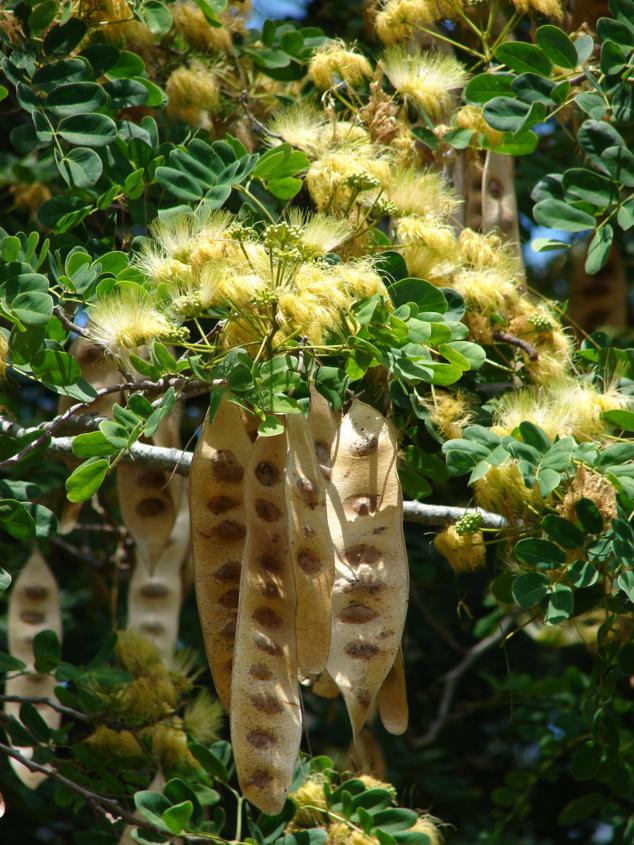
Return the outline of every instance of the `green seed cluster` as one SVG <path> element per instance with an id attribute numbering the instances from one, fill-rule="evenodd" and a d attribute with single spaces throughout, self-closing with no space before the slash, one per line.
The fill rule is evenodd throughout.
<path id="1" fill-rule="evenodd" d="M 459 520 L 455 524 L 456 533 L 461 536 L 472 534 L 480 530 L 483 521 L 481 515 L 477 513 L 473 514 L 466 514 Z"/>

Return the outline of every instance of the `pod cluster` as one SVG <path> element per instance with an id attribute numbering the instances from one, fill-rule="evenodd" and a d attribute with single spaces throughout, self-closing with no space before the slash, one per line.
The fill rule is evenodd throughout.
<path id="1" fill-rule="evenodd" d="M 408 717 L 401 644 L 408 599 L 408 568 L 402 528 L 402 496 L 397 473 L 397 442 L 389 422 L 373 408 L 355 399 L 344 418 L 336 421 L 325 398 L 312 389 L 308 415 L 288 414 L 283 434 L 265 437 L 254 433 L 252 422 L 238 406 L 225 397 L 212 421 L 206 420 L 191 466 L 190 509 L 196 595 L 207 654 L 216 690 L 231 718 L 231 734 L 238 777 L 245 796 L 268 815 L 281 811 L 291 783 L 302 734 L 300 682 L 330 696 L 342 692 L 356 738 L 377 705 L 384 725 L 392 733 L 403 733 Z"/>

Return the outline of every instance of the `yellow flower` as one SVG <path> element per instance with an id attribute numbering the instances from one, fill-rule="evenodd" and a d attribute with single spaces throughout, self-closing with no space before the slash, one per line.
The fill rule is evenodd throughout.
<path id="1" fill-rule="evenodd" d="M 410 830 L 413 832 L 426 834 L 429 839 L 429 845 L 441 845 L 442 839 L 438 824 L 439 820 L 428 814 L 422 814 L 414 825 Z"/>
<path id="2" fill-rule="evenodd" d="M 298 209 L 291 209 L 288 216 L 288 221 L 290 225 L 301 229 L 300 242 L 310 257 L 323 255 L 334 250 L 350 237 L 352 233 L 351 227 L 346 220 L 342 220 L 322 213 L 312 214 L 307 214 Z"/>
<path id="3" fill-rule="evenodd" d="M 516 255 L 510 244 L 504 242 L 496 233 L 480 234 L 466 227 L 461 231 L 458 244 L 461 265 L 467 270 L 497 270 L 511 279 L 517 275 L 520 269 Z"/>
<path id="4" fill-rule="evenodd" d="M 375 21 L 376 30 L 379 37 L 385 44 L 393 44 L 408 39 L 415 34 L 417 27 L 427 27 L 442 18 L 450 18 L 454 16 L 456 6 L 460 4 L 442 0 L 387 0 L 377 15 Z"/>
<path id="5" fill-rule="evenodd" d="M 438 122 L 449 112 L 453 104 L 452 92 L 463 87 L 467 79 L 467 74 L 463 65 L 451 56 L 429 51 L 423 53 L 419 48 L 410 52 L 400 47 L 387 48 L 381 61 L 385 73 L 393 87 L 403 96 L 409 98 L 425 111 L 431 120 Z"/>
<path id="6" fill-rule="evenodd" d="M 396 222 L 396 232 L 401 252 L 411 275 L 423 278 L 438 284 L 445 282 L 452 272 L 457 258 L 457 244 L 453 229 L 446 224 L 414 215 L 399 218 Z"/>
<path id="7" fill-rule="evenodd" d="M 323 782 L 314 777 L 310 777 L 296 791 L 289 793 L 289 797 L 295 804 L 297 808 L 292 820 L 294 826 L 308 828 L 316 827 L 323 823 L 323 813 L 327 811 L 328 807 L 324 793 Z"/>
<path id="8" fill-rule="evenodd" d="M 400 215 L 418 215 L 422 217 L 437 217 L 447 218 L 454 212 L 460 202 L 454 194 L 450 185 L 436 172 L 409 167 L 393 168 L 387 193 L 389 199 L 396 207 Z"/>
<path id="9" fill-rule="evenodd" d="M 484 477 L 478 480 L 474 486 L 475 497 L 477 505 L 487 510 L 501 514 L 512 522 L 531 518 L 535 510 L 539 510 L 542 504 L 538 491 L 527 488 L 517 465 L 514 461 L 507 461 L 499 466 L 490 468 Z"/>
<path id="10" fill-rule="evenodd" d="M 225 26 L 213 27 L 206 19 L 201 9 L 191 0 L 179 0 L 170 7 L 176 31 L 183 35 L 188 42 L 201 52 L 206 52 L 223 50 L 227 52 L 231 50 L 232 46 L 231 34 Z"/>
<path id="11" fill-rule="evenodd" d="M 336 39 L 324 42 L 314 53 L 310 61 L 308 72 L 311 79 L 317 88 L 321 90 L 329 89 L 341 81 L 353 86 L 359 85 L 364 79 L 372 76 L 372 68 L 367 58 L 353 50 L 347 48 L 343 41 Z"/>
<path id="12" fill-rule="evenodd" d="M 483 134 L 491 147 L 495 147 L 501 143 L 504 137 L 502 133 L 492 127 L 486 122 L 481 107 L 470 105 L 465 105 L 457 111 L 454 117 L 454 122 L 457 129 L 470 129 L 477 133 Z"/>
<path id="13" fill-rule="evenodd" d="M 563 19 L 563 10 L 560 0 L 511 0 L 518 12 L 525 14 L 532 13 L 537 13 L 555 19 L 559 20 Z"/>
<path id="14" fill-rule="evenodd" d="M 349 214 L 351 202 L 356 201 L 365 205 L 371 205 L 388 186 L 390 178 L 390 167 L 386 159 L 380 157 L 378 150 L 370 145 L 351 145 L 325 154 L 312 164 L 307 173 L 306 182 L 310 195 L 318 209 L 330 213 Z"/>
<path id="15" fill-rule="evenodd" d="M 165 90 L 168 98 L 167 113 L 168 117 L 197 125 L 207 126 L 208 119 L 206 113 L 217 114 L 220 108 L 220 91 L 216 77 L 212 70 L 200 61 L 192 61 L 188 67 L 180 67 L 173 71 L 166 83 Z"/>
<path id="16" fill-rule="evenodd" d="M 208 690 L 203 690 L 186 706 L 183 716 L 183 723 L 185 730 L 199 742 L 203 744 L 208 744 L 218 739 L 223 725 L 223 708 L 219 701 L 211 696 Z"/>
<path id="17" fill-rule="evenodd" d="M 471 423 L 473 415 L 471 404 L 465 393 L 461 391 L 451 392 L 437 389 L 429 400 L 425 403 L 429 411 L 433 423 L 445 439 L 461 438 L 464 428 Z"/>
<path id="18" fill-rule="evenodd" d="M 98 299 L 90 306 L 87 329 L 91 340 L 98 345 L 102 346 L 113 355 L 123 355 L 128 351 L 137 349 L 153 339 L 162 338 L 170 335 L 174 328 L 166 316 L 158 311 L 147 292 L 138 285 L 126 285 Z"/>
<path id="19" fill-rule="evenodd" d="M 476 570 L 485 566 L 485 549 L 482 531 L 477 531 L 467 534 L 459 534 L 454 526 L 450 525 L 437 535 L 434 542 L 436 549 L 445 557 L 452 568 L 456 573 L 469 572 Z"/>
<path id="20" fill-rule="evenodd" d="M 130 731 L 117 731 L 101 725 L 84 741 L 86 745 L 95 753 L 111 764 L 128 765 L 138 765 L 145 755 L 145 750 L 143 746 Z"/>
<path id="21" fill-rule="evenodd" d="M 315 157 L 323 151 L 329 124 L 324 114 L 311 105 L 300 103 L 278 111 L 268 123 L 268 128 L 270 132 L 269 143 L 274 146 L 282 142 L 286 142 L 292 146 L 303 151 L 310 157 Z"/>
<path id="22" fill-rule="evenodd" d="M 588 499 L 594 503 L 599 511 L 605 523 L 609 526 L 617 514 L 617 504 L 616 491 L 610 482 L 600 474 L 589 470 L 583 466 L 578 466 L 575 477 L 558 510 L 567 519 L 574 521 L 576 517 L 576 503 L 583 498 Z"/>

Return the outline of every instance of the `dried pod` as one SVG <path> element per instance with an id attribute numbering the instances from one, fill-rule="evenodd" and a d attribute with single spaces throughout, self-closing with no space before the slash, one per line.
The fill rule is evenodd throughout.
<path id="1" fill-rule="evenodd" d="M 370 727 L 366 726 L 360 732 L 350 747 L 348 754 L 348 758 L 344 763 L 346 770 L 356 775 L 365 775 L 382 781 L 386 779 L 387 767 L 381 747 Z"/>
<path id="2" fill-rule="evenodd" d="M 332 676 L 326 671 L 324 671 L 313 684 L 311 688 L 314 693 L 319 696 L 326 699 L 335 699 L 340 695 L 340 691 Z"/>
<path id="3" fill-rule="evenodd" d="M 244 795 L 263 812 L 273 816 L 282 810 L 292 780 L 301 738 L 301 717 L 295 644 L 295 589 L 288 538 L 288 525 L 284 476 L 287 457 L 287 438 L 285 434 L 256 440 L 246 478 L 244 494 L 247 528 L 240 586 L 238 617 L 231 692 L 231 736 L 239 782 Z"/>
<path id="4" fill-rule="evenodd" d="M 289 536 L 297 601 L 295 629 L 298 667 L 300 672 L 309 677 L 318 675 L 326 666 L 330 645 L 331 598 L 334 575 L 334 554 L 330 537 L 326 504 L 326 482 L 318 463 L 308 423 L 303 414 L 289 414 L 287 418 L 288 456 L 286 480 L 290 532 Z"/>
<path id="5" fill-rule="evenodd" d="M 336 570 L 332 604 L 333 610 L 331 648 L 327 668 L 341 690 L 347 705 L 354 735 L 358 734 L 366 720 L 368 712 L 394 661 L 400 645 L 407 609 L 409 586 L 407 559 L 403 534 L 402 495 L 397 472 L 397 441 L 388 420 L 371 407 L 355 399 L 343 421 L 329 489 L 329 523 L 336 556 L 335 561 Z"/>
<path id="6" fill-rule="evenodd" d="M 383 725 L 388 732 L 395 735 L 400 735 L 406 731 L 409 719 L 409 713 L 407 697 L 406 680 L 402 648 L 398 652 L 395 660 L 377 696 L 377 701 L 380 719 Z"/>
<path id="7" fill-rule="evenodd" d="M 190 512 L 192 528 L 192 551 L 197 605 L 208 659 L 216 691 L 225 709 L 229 710 L 231 686 L 231 670 L 234 646 L 241 566 L 246 534 L 243 494 L 245 473 L 253 448 L 244 426 L 240 408 L 224 398 L 212 423 L 206 422 L 195 450 L 190 471 Z"/>
<path id="8" fill-rule="evenodd" d="M 336 450 L 339 431 L 339 423 L 335 418 L 328 402 L 311 383 L 310 392 L 310 402 L 308 422 L 317 460 L 326 481 L 331 480 L 333 455 Z"/>
<path id="9" fill-rule="evenodd" d="M 191 541 L 188 497 L 183 495 L 171 535 L 155 566 L 151 569 L 142 559 L 138 559 L 128 587 L 128 615 L 127 628 L 136 630 L 151 640 L 168 664 L 176 644 L 183 591 L 182 568 L 189 554 Z"/>
<path id="10" fill-rule="evenodd" d="M 34 549 L 30 557 L 13 585 L 9 601 L 8 618 L 8 645 L 10 654 L 24 662 L 30 672 L 34 672 L 33 638 L 40 632 L 49 629 L 55 631 L 60 641 L 62 636 L 62 623 L 57 582 L 46 562 L 38 550 Z M 50 675 L 31 674 L 7 679 L 5 689 L 6 695 L 55 700 L 55 678 Z M 27 787 L 35 789 L 46 775 L 30 771 L 17 761 L 10 759 L 10 763 L 18 776 Z M 48 726 L 54 730 L 59 728 L 62 716 L 48 705 L 36 704 L 38 711 Z M 4 713 L 19 719 L 20 702 L 5 702 Z M 32 749 L 20 748 L 21 753 L 28 758 L 32 753 Z"/>

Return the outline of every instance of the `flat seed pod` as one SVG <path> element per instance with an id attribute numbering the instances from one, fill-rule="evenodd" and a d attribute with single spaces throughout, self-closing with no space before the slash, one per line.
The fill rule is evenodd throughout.
<path id="1" fill-rule="evenodd" d="M 231 675 L 236 625 L 241 566 L 246 534 L 246 526 L 243 495 L 245 473 L 253 448 L 243 424 L 240 408 L 234 403 L 223 400 L 212 423 L 205 423 L 193 456 L 190 474 L 190 511 L 192 530 L 192 551 L 197 605 L 207 655 L 216 691 L 225 709 L 229 710 L 231 687 Z"/>
<path id="2" fill-rule="evenodd" d="M 49 629 L 53 630 L 61 641 L 62 635 L 62 623 L 57 582 L 39 550 L 35 549 L 14 583 L 9 600 L 8 619 L 8 646 L 10 654 L 24 662 L 30 672 L 34 672 L 33 638 L 40 632 Z M 7 679 L 5 687 L 6 695 L 55 700 L 54 690 L 57 681 L 50 675 L 33 674 Z M 19 762 L 9 759 L 12 767 L 22 782 L 31 789 L 35 788 L 47 777 L 41 773 L 31 772 Z M 59 728 L 62 716 L 49 706 L 38 704 L 37 709 L 48 726 L 55 730 Z M 20 702 L 4 702 L 4 713 L 19 719 Z M 27 757 L 32 756 L 32 748 L 21 748 L 20 752 Z"/>
<path id="3" fill-rule="evenodd" d="M 288 456 L 286 475 L 287 498 L 289 513 L 290 541 L 297 602 L 295 626 L 298 670 L 308 678 L 317 675 L 325 668 L 330 646 L 331 598 L 334 575 L 334 554 L 330 537 L 326 504 L 326 482 L 318 462 L 308 423 L 303 414 L 289 414 L 287 418 Z"/>
<path id="4" fill-rule="evenodd" d="M 409 585 L 407 558 L 403 536 L 402 495 L 397 472 L 397 442 L 390 424 L 378 411 L 356 399 L 343 420 L 329 490 L 329 523 L 336 554 L 331 646 L 327 669 L 343 693 L 355 737 L 359 733 L 378 692 L 395 660 L 401 641 L 408 601 Z"/>
<path id="5" fill-rule="evenodd" d="M 273 437 L 260 437 L 255 443 L 245 482 L 245 507 L 247 519 L 247 532 L 240 586 L 240 597 L 231 693 L 231 736 L 239 783 L 244 795 L 263 812 L 273 815 L 281 811 L 291 784 L 301 739 L 301 716 L 295 647 L 295 591 L 288 537 L 288 525 L 284 477 L 287 455 L 287 438 L 286 433 Z"/>
<path id="6" fill-rule="evenodd" d="M 407 697 L 406 680 L 402 648 L 398 652 L 395 660 L 377 696 L 377 701 L 380 719 L 386 730 L 393 735 L 400 735 L 406 731 L 409 719 L 409 713 Z"/>
<path id="7" fill-rule="evenodd" d="M 136 630 L 152 641 L 168 665 L 176 646 L 180 612 L 183 596 L 182 568 L 190 551 L 191 539 L 188 496 L 182 496 L 179 511 L 168 542 L 153 568 L 146 565 L 143 560 L 137 560 L 128 588 L 128 629 Z"/>
<path id="8" fill-rule="evenodd" d="M 339 425 L 333 414 L 329 404 L 312 383 L 310 389 L 310 401 L 308 423 L 317 459 L 323 475 L 327 482 L 331 479 L 333 455 L 336 449 L 339 432 Z"/>
<path id="9" fill-rule="evenodd" d="M 335 699 L 340 695 L 340 691 L 332 676 L 325 670 L 317 679 L 314 683 L 311 688 L 314 693 L 320 697 L 327 699 Z"/>

